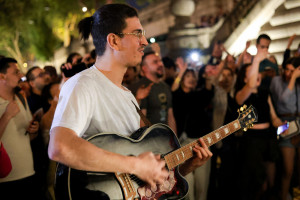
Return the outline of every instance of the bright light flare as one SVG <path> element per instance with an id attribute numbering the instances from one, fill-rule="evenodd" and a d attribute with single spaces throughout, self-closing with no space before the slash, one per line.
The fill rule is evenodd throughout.
<path id="1" fill-rule="evenodd" d="M 190 54 L 190 58 L 193 59 L 191 60 L 195 62 L 199 61 L 200 57 L 200 54 L 197 52 L 193 52 Z"/>
<path id="2" fill-rule="evenodd" d="M 87 11 L 87 7 L 82 7 L 82 11 L 85 12 Z"/>
<path id="3" fill-rule="evenodd" d="M 156 39 L 155 41 L 155 38 L 150 38 L 150 42 L 153 43 L 155 43 Z"/>

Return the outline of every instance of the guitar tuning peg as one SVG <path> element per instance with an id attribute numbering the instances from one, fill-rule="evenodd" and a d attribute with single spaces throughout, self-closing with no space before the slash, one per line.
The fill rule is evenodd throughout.
<path id="1" fill-rule="evenodd" d="M 237 109 L 237 112 L 240 113 L 240 111 L 241 110 Z"/>
<path id="2" fill-rule="evenodd" d="M 252 127 L 255 125 L 251 124 L 251 128 Z"/>
<path id="3" fill-rule="evenodd" d="M 243 108 L 246 109 L 247 107 L 247 105 L 244 105 Z"/>
<path id="4" fill-rule="evenodd" d="M 244 108 L 242 107 L 241 106 L 240 111 L 243 112 Z"/>
<path id="5" fill-rule="evenodd" d="M 247 128 L 245 128 L 242 130 L 246 132 L 247 130 Z"/>

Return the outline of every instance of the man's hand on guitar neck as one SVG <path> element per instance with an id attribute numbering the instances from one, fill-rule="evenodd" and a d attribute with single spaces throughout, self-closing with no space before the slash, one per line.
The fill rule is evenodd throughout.
<path id="1" fill-rule="evenodd" d="M 146 182 L 152 186 L 150 187 L 156 187 L 156 184 L 163 184 L 166 179 L 167 179 L 169 174 L 166 168 L 165 167 L 165 161 L 160 158 L 160 155 L 155 155 L 151 152 L 145 152 L 136 157 L 137 158 L 137 162 L 136 162 L 133 170 L 133 174 L 134 174 L 142 180 Z"/>
<path id="2" fill-rule="evenodd" d="M 199 141 L 201 146 L 197 145 L 193 148 L 194 154 L 194 156 L 188 160 L 179 167 L 180 173 L 180 174 L 184 176 L 195 170 L 197 168 L 201 166 L 207 162 L 212 156 L 213 155 L 211 151 L 210 151 L 202 138 L 200 138 Z"/>

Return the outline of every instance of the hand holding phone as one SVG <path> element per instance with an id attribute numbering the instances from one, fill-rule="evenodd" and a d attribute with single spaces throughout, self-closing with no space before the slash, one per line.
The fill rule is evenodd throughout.
<path id="1" fill-rule="evenodd" d="M 299 134 L 299 124 L 298 120 L 293 120 L 295 121 L 291 121 L 284 124 L 278 127 L 277 131 L 277 135 L 284 139 L 288 139 L 294 136 Z"/>

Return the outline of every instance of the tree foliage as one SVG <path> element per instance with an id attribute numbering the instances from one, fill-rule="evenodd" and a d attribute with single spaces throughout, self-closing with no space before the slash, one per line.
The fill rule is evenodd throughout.
<path id="1" fill-rule="evenodd" d="M 21 71 L 25 71 L 22 68 L 23 61 L 28 60 L 40 60 L 44 61 L 49 60 L 53 57 L 55 49 L 63 46 L 67 47 L 71 41 L 71 37 L 78 37 L 78 34 L 76 26 L 81 19 L 86 16 L 90 16 L 95 10 L 95 9 L 109 1 L 107 0 L 0 0 L 0 30 L 1 34 L 0 43 L 0 54 L 3 55 L 13 57 L 17 60 L 21 67 Z M 134 0 L 114 0 L 113 3 L 123 3 Z M 143 5 L 148 0 L 140 0 L 136 5 Z M 89 9 L 86 13 L 82 12 L 82 8 L 84 5 Z"/>

